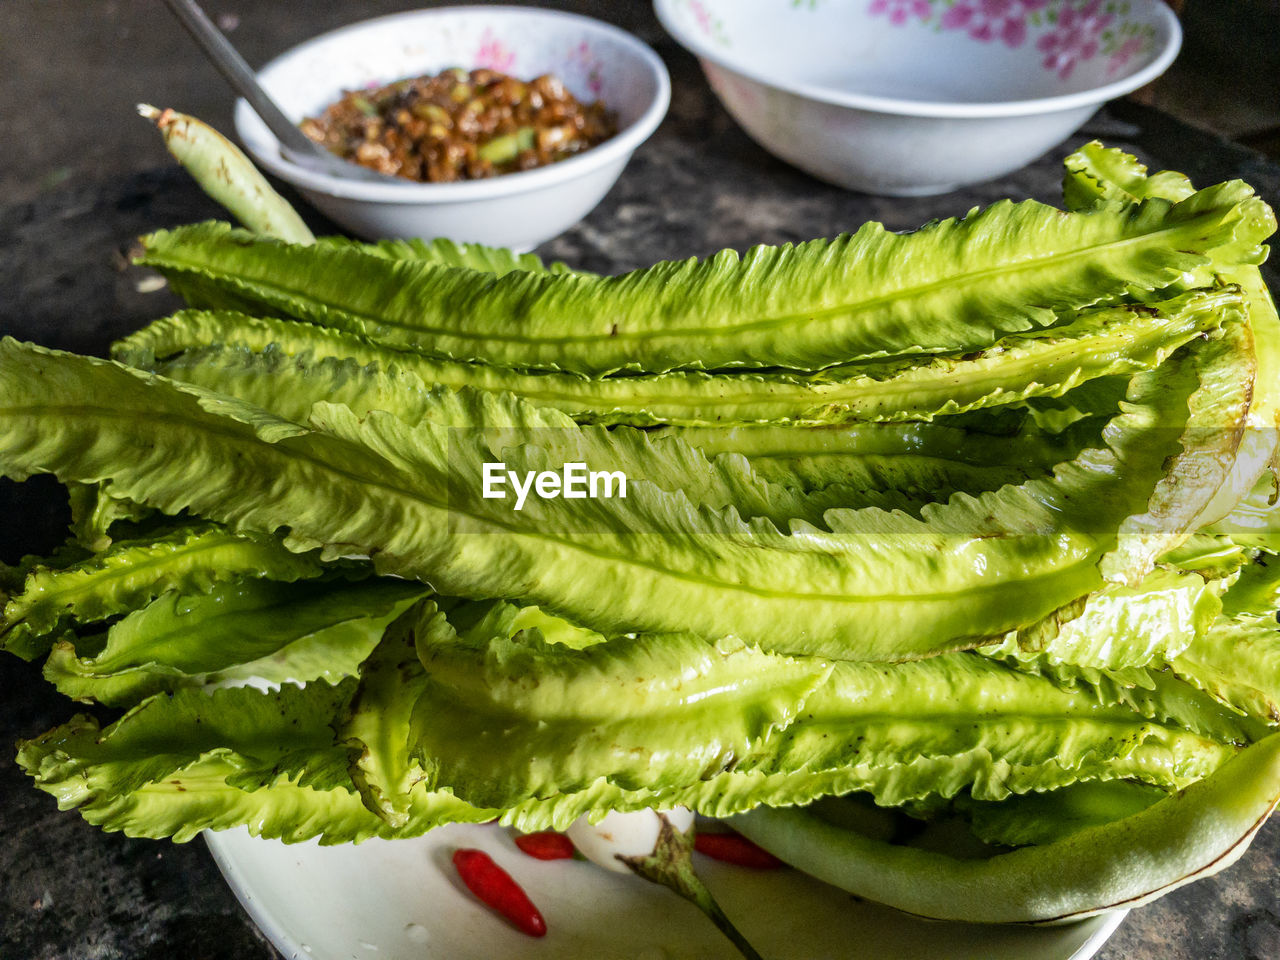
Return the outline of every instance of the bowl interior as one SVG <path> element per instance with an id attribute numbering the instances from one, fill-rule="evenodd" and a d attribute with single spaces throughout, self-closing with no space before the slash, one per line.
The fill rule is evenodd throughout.
<path id="1" fill-rule="evenodd" d="M 638 41 L 619 30 L 585 17 L 531 8 L 507 7 L 455 7 L 415 11 L 369 20 L 317 37 L 276 58 L 259 72 L 259 79 L 292 120 L 319 113 L 346 90 L 372 88 L 407 77 L 438 72 L 449 67 L 487 67 L 525 79 L 554 72 L 574 95 L 585 102 L 601 99 L 617 114 L 620 137 L 645 114 L 661 94 L 660 80 Z M 252 111 L 245 113 L 241 134 L 252 151 L 276 153 L 275 139 Z"/>
<path id="2" fill-rule="evenodd" d="M 659 0 L 660 13 L 681 41 L 731 67 L 740 67 L 750 75 L 788 85 L 905 101 L 963 104 L 991 104 L 1044 99 L 1089 91 L 1133 77 L 1163 57 L 1175 40 L 1176 20 L 1160 0 Z"/>

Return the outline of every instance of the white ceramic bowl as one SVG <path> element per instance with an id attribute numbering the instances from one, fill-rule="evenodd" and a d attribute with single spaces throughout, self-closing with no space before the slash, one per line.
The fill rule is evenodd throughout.
<path id="1" fill-rule="evenodd" d="M 1182 38 L 1178 20 L 1162 0 L 654 0 L 658 19 L 677 41 L 699 57 L 712 88 L 742 127 L 768 151 L 821 179 L 851 188 L 884 195 L 926 195 L 997 177 L 1025 165 L 1077 129 L 1103 102 L 1136 89 L 1160 75 L 1175 58 Z"/>
<path id="2" fill-rule="evenodd" d="M 667 110 L 671 86 L 664 64 L 650 48 L 625 31 L 586 17 L 527 7 L 462 6 L 418 10 L 364 21 L 317 37 L 272 60 L 257 76 L 292 120 L 319 113 L 344 92 L 454 67 L 490 67 L 525 79 L 554 72 L 579 100 L 602 99 L 618 116 L 617 136 L 583 153 L 548 166 L 478 181 L 434 184 L 359 182 L 303 169 L 282 157 L 278 142 L 245 101 L 236 102 L 235 121 L 238 136 L 259 164 L 296 188 L 312 204 L 347 230 L 364 237 L 440 237 L 526 250 L 558 234 L 585 216 L 613 185 L 636 148 L 654 131 Z"/>

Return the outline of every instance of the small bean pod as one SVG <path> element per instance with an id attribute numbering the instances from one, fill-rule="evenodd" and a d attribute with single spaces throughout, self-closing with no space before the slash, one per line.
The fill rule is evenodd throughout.
<path id="1" fill-rule="evenodd" d="M 293 207 L 276 192 L 243 152 L 216 130 L 194 117 L 167 109 L 161 110 L 146 103 L 137 106 L 140 115 L 152 121 L 161 132 L 168 150 L 192 176 L 207 194 L 225 208 L 251 231 L 292 243 L 309 244 L 314 242 L 314 236 Z"/>

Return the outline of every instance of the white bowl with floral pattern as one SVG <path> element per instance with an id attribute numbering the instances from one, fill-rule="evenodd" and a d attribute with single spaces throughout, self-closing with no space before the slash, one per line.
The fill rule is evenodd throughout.
<path id="1" fill-rule="evenodd" d="M 444 183 L 368 182 L 331 176 L 295 165 L 281 154 L 279 143 L 244 100 L 237 102 L 234 120 L 239 137 L 260 165 L 298 189 L 309 202 L 343 227 L 362 237 L 439 237 L 526 250 L 566 230 L 594 208 L 614 184 L 637 147 L 647 139 L 664 117 L 670 98 L 670 79 L 660 59 L 647 45 L 620 28 L 578 15 L 529 7 L 465 6 L 416 10 L 360 22 L 317 37 L 277 57 L 259 71 L 258 78 L 292 120 L 315 116 L 347 90 L 371 88 L 453 67 L 487 67 L 528 80 L 547 72 L 558 76 L 572 94 L 584 103 L 599 99 L 617 115 L 619 133 L 598 146 L 548 166 L 481 180 Z"/>
<path id="2" fill-rule="evenodd" d="M 1149 83 L 1171 65 L 1182 40 L 1177 18 L 1162 0 L 654 0 L 655 11 L 668 33 L 699 58 L 713 90 L 741 126 L 768 151 L 821 179 L 850 188 L 883 195 L 925 195 L 995 178 L 1021 167 L 1070 135 L 1103 103 Z"/>

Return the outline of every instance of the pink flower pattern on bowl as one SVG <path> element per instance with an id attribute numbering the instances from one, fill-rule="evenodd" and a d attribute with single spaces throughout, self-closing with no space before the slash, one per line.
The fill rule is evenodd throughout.
<path id="1" fill-rule="evenodd" d="M 599 98 L 603 93 L 602 66 L 599 58 L 591 49 L 588 43 L 584 40 L 572 48 L 566 59 L 567 63 L 577 70 L 581 71 L 585 78 L 585 85 L 594 97 Z"/>
<path id="2" fill-rule="evenodd" d="M 927 20 L 933 15 L 932 0 L 872 0 L 869 12 L 873 15 L 886 15 L 892 24 L 901 25 L 906 23 L 913 17 L 922 21 Z"/>
<path id="3" fill-rule="evenodd" d="M 1108 75 L 1119 73 L 1131 60 L 1152 50 L 1155 41 L 1154 28 L 1122 19 L 1130 12 L 1129 0 L 870 0 L 867 10 L 871 16 L 884 16 L 897 27 L 913 23 L 932 26 L 939 31 L 959 31 L 982 43 L 1000 42 L 1014 49 L 1034 39 L 1035 49 L 1042 54 L 1041 67 L 1066 82 L 1078 64 L 1102 54 L 1108 55 Z"/>
<path id="4" fill-rule="evenodd" d="M 687 0 L 687 6 L 699 31 L 704 35 L 722 45 L 729 46 L 729 41 L 721 21 L 713 15 L 706 5 L 700 0 Z"/>
<path id="5" fill-rule="evenodd" d="M 1155 29 L 1149 24 L 1142 25 L 1125 22 L 1118 30 L 1109 32 L 1104 36 L 1102 52 L 1109 57 L 1107 71 L 1109 76 L 1114 76 L 1122 71 L 1132 60 L 1145 54 L 1155 45 Z"/>
<path id="6" fill-rule="evenodd" d="M 1026 40 L 1027 20 L 1030 14 L 1045 7 L 1049 0 L 960 0 L 943 13 L 940 22 L 944 30 L 963 29 L 974 39 L 988 43 L 998 39 L 1011 47 L 1018 47 Z"/>
<path id="7" fill-rule="evenodd" d="M 493 34 L 492 30 L 486 28 L 481 36 L 479 45 L 473 59 L 476 67 L 490 69 L 504 73 L 509 73 L 515 65 L 516 55 L 500 40 Z"/>
<path id="8" fill-rule="evenodd" d="M 1092 59 L 1099 52 L 1101 36 L 1112 20 L 1112 16 L 1102 11 L 1102 0 L 1090 0 L 1080 8 L 1066 3 L 1059 12 L 1054 29 L 1040 37 L 1036 48 L 1045 54 L 1044 66 L 1055 72 L 1064 80 L 1069 78 L 1076 64 L 1081 61 Z"/>
<path id="9" fill-rule="evenodd" d="M 1140 53 L 1143 47 L 1143 38 L 1136 36 L 1131 36 L 1111 53 L 1108 66 L 1108 74 L 1113 75 L 1118 72 L 1135 56 Z"/>

